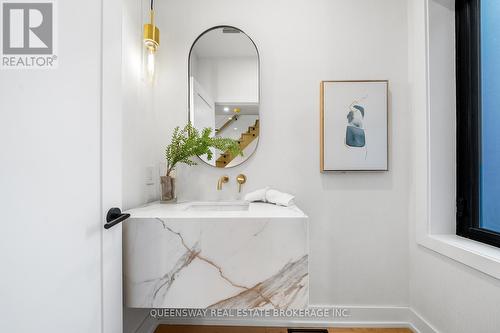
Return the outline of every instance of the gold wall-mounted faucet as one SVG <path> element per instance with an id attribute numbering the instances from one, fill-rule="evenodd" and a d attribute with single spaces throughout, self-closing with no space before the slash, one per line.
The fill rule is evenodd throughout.
<path id="1" fill-rule="evenodd" d="M 217 190 L 222 190 L 222 187 L 223 183 L 228 183 L 229 179 L 230 178 L 226 175 L 222 176 L 221 176 L 218 181 L 217 186 Z"/>
<path id="2" fill-rule="evenodd" d="M 239 174 L 236 178 L 237 181 L 239 185 L 238 186 L 238 192 L 241 192 L 241 189 L 242 185 L 246 183 L 247 177 L 243 174 Z"/>

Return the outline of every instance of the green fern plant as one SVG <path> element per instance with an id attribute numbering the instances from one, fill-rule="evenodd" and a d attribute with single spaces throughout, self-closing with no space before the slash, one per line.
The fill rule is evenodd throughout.
<path id="1" fill-rule="evenodd" d="M 170 176 L 171 173 L 180 162 L 192 166 L 198 164 L 190 159 L 194 156 L 200 156 L 207 155 L 207 160 L 213 159 L 213 153 L 209 148 L 215 148 L 222 151 L 228 151 L 234 156 L 239 155 L 243 156 L 243 152 L 240 148 L 238 141 L 229 138 L 217 137 L 212 137 L 212 128 L 204 128 L 201 132 L 195 128 L 188 122 L 183 129 L 178 126 L 174 129 L 171 142 L 167 147 L 165 153 L 167 164 L 167 171 L 166 176 Z"/>

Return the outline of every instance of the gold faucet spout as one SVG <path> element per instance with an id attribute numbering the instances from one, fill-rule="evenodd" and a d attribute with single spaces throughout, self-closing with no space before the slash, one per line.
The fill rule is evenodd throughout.
<path id="1" fill-rule="evenodd" d="M 222 176 L 221 176 L 218 181 L 217 186 L 217 190 L 222 190 L 222 187 L 223 183 L 228 183 L 229 179 L 230 178 L 226 175 Z"/>

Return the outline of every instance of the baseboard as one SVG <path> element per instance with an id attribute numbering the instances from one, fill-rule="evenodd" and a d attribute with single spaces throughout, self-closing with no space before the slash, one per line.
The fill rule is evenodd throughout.
<path id="1" fill-rule="evenodd" d="M 371 327 L 375 328 L 382 327 L 388 328 L 395 327 L 408 327 L 416 333 L 439 333 L 430 325 L 417 313 L 408 307 L 344 307 L 350 310 L 350 315 L 346 317 L 340 317 L 322 320 L 305 318 L 231 318 L 212 317 L 180 318 L 174 317 L 158 319 L 148 316 L 136 332 L 137 333 L 153 333 L 155 328 L 160 324 L 183 325 L 207 325 L 230 326 L 257 326 L 280 327 Z"/>
<path id="2" fill-rule="evenodd" d="M 141 324 L 134 333 L 153 333 L 157 326 L 160 324 L 158 320 L 152 317 L 148 314 L 144 319 Z"/>
<path id="3" fill-rule="evenodd" d="M 411 323 L 412 327 L 411 327 L 415 332 L 422 333 L 438 333 L 440 332 L 431 325 L 424 319 L 413 309 L 409 308 L 410 314 L 409 322 Z"/>

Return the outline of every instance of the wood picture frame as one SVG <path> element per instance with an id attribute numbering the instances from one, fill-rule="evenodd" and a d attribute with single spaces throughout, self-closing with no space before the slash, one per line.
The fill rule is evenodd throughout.
<path id="1" fill-rule="evenodd" d="M 388 133 L 389 121 L 389 80 L 339 80 L 335 81 L 321 81 L 320 86 L 320 172 L 336 171 L 340 172 L 353 171 L 389 171 L 389 157 Z"/>

